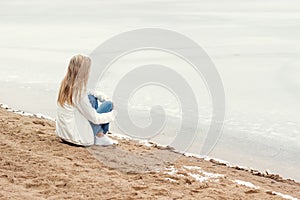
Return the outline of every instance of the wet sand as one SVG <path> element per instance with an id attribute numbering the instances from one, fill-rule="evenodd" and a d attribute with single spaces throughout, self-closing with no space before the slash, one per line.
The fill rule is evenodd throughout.
<path id="1" fill-rule="evenodd" d="M 168 148 L 164 148 L 153 145 L 144 145 L 137 141 L 117 138 L 120 144 L 113 147 L 102 147 L 94 146 L 86 148 L 70 145 L 62 142 L 55 136 L 55 122 L 31 116 L 25 116 L 8 111 L 0 107 L 0 143 L 1 147 L 0 168 L 0 199 L 128 199 L 267 199 L 300 198 L 300 183 L 282 178 L 278 175 L 263 173 L 253 170 L 247 170 L 236 167 L 229 167 L 224 164 L 214 160 L 206 160 L 201 158 L 189 157 L 173 152 Z"/>

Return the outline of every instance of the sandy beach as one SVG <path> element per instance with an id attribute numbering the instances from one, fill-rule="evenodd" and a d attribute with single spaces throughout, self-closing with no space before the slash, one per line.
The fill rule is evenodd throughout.
<path id="1" fill-rule="evenodd" d="M 282 178 L 278 175 L 263 173 L 253 170 L 248 170 L 237 167 L 229 167 L 217 161 L 185 156 L 173 152 L 168 148 L 159 147 L 155 145 L 146 145 L 134 140 L 117 138 L 120 144 L 114 147 L 101 147 L 93 146 L 88 148 L 69 145 L 61 142 L 55 135 L 55 123 L 47 119 L 38 118 L 34 116 L 25 116 L 0 108 L 0 143 L 1 147 L 0 168 L 0 199 L 295 199 L 300 198 L 300 183 Z"/>

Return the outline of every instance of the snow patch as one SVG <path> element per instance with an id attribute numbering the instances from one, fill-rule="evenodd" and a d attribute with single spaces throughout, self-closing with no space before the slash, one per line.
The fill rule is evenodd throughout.
<path id="1" fill-rule="evenodd" d="M 292 200 L 298 200 L 298 198 L 293 197 L 289 195 L 284 194 L 277 192 L 272 191 L 271 193 L 275 195 L 277 195 L 285 199 Z"/>
<path id="2" fill-rule="evenodd" d="M 152 147 L 153 145 L 153 143 L 152 143 L 147 140 L 139 140 L 139 143 L 143 145 L 148 147 Z"/>
<path id="3" fill-rule="evenodd" d="M 211 179 L 215 179 L 220 178 L 225 176 L 221 174 L 219 174 L 211 173 L 203 171 L 200 172 L 202 173 L 206 176 L 204 177 L 207 177 Z"/>
<path id="4" fill-rule="evenodd" d="M 203 182 L 208 180 L 210 178 L 203 176 L 202 176 L 199 174 L 188 173 L 189 176 L 193 177 L 196 181 Z"/>
<path id="5" fill-rule="evenodd" d="M 177 182 L 177 181 L 171 178 L 165 178 L 165 180 L 172 182 Z"/>
<path id="6" fill-rule="evenodd" d="M 201 170 L 201 167 L 195 166 L 185 166 L 183 167 L 189 170 Z"/>
<path id="7" fill-rule="evenodd" d="M 168 171 L 163 173 L 166 173 L 164 174 L 174 175 L 179 171 L 173 167 L 175 166 L 171 166 L 165 169 Z"/>
<path id="8" fill-rule="evenodd" d="M 210 179 L 212 179 L 219 180 L 217 179 L 225 176 L 221 174 L 210 173 L 205 171 L 200 168 L 202 167 L 194 166 L 184 166 L 183 168 L 187 169 L 188 170 L 196 170 L 201 174 L 193 173 L 188 173 L 189 176 L 193 177 L 197 181 L 202 182 L 206 181 Z"/>
<path id="9" fill-rule="evenodd" d="M 215 158 L 212 158 L 207 156 L 203 158 L 205 159 L 204 160 L 208 161 L 212 161 L 213 160 L 219 162 L 221 164 L 223 164 L 227 166 L 230 166 L 230 163 L 227 161 Z"/>
<path id="10" fill-rule="evenodd" d="M 238 185 L 242 185 L 250 188 L 259 189 L 259 187 L 254 185 L 255 184 L 253 184 L 249 182 L 238 180 L 234 180 L 236 181 L 232 181 L 234 182 L 238 184 Z"/>

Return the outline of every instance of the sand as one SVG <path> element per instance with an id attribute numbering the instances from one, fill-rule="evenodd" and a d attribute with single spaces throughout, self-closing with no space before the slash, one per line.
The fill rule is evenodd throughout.
<path id="1" fill-rule="evenodd" d="M 67 144 L 60 141 L 55 134 L 55 122 L 31 116 L 23 116 L 0 108 L 0 143 L 1 147 L 0 168 L 0 199 L 285 199 L 300 199 L 300 184 L 292 180 L 286 180 L 277 175 L 263 173 L 253 170 L 247 170 L 237 167 L 229 167 L 214 160 L 209 161 L 201 158 L 189 157 L 173 152 L 168 148 L 163 148 L 156 145 L 145 145 L 133 140 L 117 138 L 120 144 L 112 147 L 102 147 L 94 146 L 86 148 Z"/>

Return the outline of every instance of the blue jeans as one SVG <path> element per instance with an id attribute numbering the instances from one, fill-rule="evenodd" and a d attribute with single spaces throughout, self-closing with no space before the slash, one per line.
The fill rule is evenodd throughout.
<path id="1" fill-rule="evenodd" d="M 112 111 L 113 107 L 113 103 L 110 101 L 105 101 L 101 103 L 99 107 L 98 106 L 98 102 L 96 97 L 92 95 L 88 95 L 89 100 L 93 108 L 96 109 L 97 113 L 106 113 Z M 95 135 L 100 132 L 104 133 L 105 135 L 108 132 L 109 128 L 109 123 L 103 124 L 95 124 L 91 122 L 89 123 L 91 124 L 93 131 L 94 135 Z"/>

